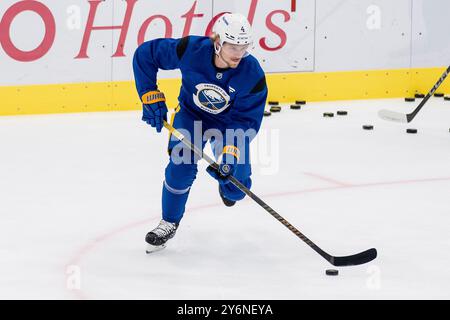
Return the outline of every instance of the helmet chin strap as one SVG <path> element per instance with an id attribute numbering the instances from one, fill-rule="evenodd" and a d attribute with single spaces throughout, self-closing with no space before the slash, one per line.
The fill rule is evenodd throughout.
<path id="1" fill-rule="evenodd" d="M 219 54 L 221 50 L 222 46 L 221 44 L 216 45 L 218 44 L 214 43 L 214 47 L 216 55 L 220 55 Z"/>
<path id="2" fill-rule="evenodd" d="M 219 58 L 220 59 L 226 64 L 228 68 L 231 68 L 231 66 L 223 57 L 221 53 L 221 48 L 223 47 L 219 44 L 217 47 L 216 44 L 214 44 L 215 53 Z"/>

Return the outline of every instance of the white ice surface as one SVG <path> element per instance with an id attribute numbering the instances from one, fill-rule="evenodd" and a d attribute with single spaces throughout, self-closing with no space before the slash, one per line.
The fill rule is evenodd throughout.
<path id="1" fill-rule="evenodd" d="M 399 99 L 319 103 L 309 103 L 299 111 L 286 108 L 264 120 L 261 133 L 280 141 L 266 146 L 268 139 L 255 142 L 252 190 L 289 221 L 326 251 L 334 255 L 347 255 L 373 247 L 378 249 L 379 257 L 368 265 L 340 268 L 338 277 L 325 276 L 325 270 L 333 267 L 251 200 L 247 199 L 230 208 L 223 207 L 218 194 L 216 182 L 208 176 L 202 163 L 187 206 L 187 211 L 177 234 L 165 250 L 149 255 L 145 254 L 145 234 L 155 226 L 160 218 L 160 200 L 164 169 L 168 160 L 166 152 L 167 134 L 159 135 L 140 120 L 140 112 L 127 112 L 8 117 L 0 117 L 0 299 L 330 299 L 450 299 L 450 103 L 433 97 L 411 124 L 392 123 L 377 118 L 377 111 L 384 108 L 409 113 L 418 103 L 407 103 Z M 322 117 L 322 112 L 334 112 L 341 109 L 349 112 L 348 116 Z M 362 124 L 374 124 L 374 131 L 362 131 Z M 404 133 L 410 127 L 419 129 L 417 135 Z M 271 160 L 261 156 L 272 149 L 273 153 Z"/>

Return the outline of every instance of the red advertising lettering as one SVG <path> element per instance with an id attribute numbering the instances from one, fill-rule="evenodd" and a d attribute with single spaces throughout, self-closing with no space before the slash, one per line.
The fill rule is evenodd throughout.
<path id="1" fill-rule="evenodd" d="M 56 35 L 56 26 L 55 19 L 50 9 L 38 0 L 20 0 L 7 9 L 0 21 L 0 45 L 8 56 L 17 61 L 26 62 L 38 60 L 47 54 L 54 44 Z M 126 6 L 122 25 L 96 25 L 95 20 L 100 14 L 99 10 L 103 10 L 99 4 L 105 4 L 105 0 L 84 0 L 88 5 L 89 11 L 79 51 L 74 59 L 88 59 L 88 49 L 93 31 L 112 30 L 120 31 L 117 47 L 112 57 L 125 57 L 125 44 L 129 30 L 134 8 L 139 0 L 122 0 Z M 202 18 L 206 14 L 197 12 L 198 0 L 195 0 L 187 12 L 179 17 L 172 17 L 155 13 L 144 21 L 139 29 L 132 32 L 137 32 L 137 41 L 140 46 L 145 40 L 145 36 L 152 23 L 156 20 L 165 25 L 165 32 L 162 36 L 166 38 L 177 37 L 184 37 L 191 34 L 192 26 L 196 18 Z M 15 18 L 24 11 L 31 11 L 39 15 L 45 26 L 45 34 L 39 46 L 30 51 L 21 50 L 14 43 L 14 37 L 10 37 L 14 34 L 13 23 Z M 275 24 L 273 20 L 281 15 L 286 23 L 291 19 L 290 14 L 283 10 L 276 10 L 269 13 L 265 20 L 267 29 L 281 40 L 277 46 L 268 46 L 267 37 L 260 38 L 258 42 L 262 49 L 268 51 L 276 51 L 284 47 L 287 41 L 287 35 L 281 26 Z M 249 21 L 253 26 L 259 0 L 250 0 L 247 16 Z M 184 28 L 181 35 L 173 35 L 173 19 L 185 19 Z M 205 35 L 210 36 L 214 25 L 220 16 L 229 12 L 221 12 L 216 14 L 206 26 Z M 296 10 L 296 1 L 292 0 L 291 9 Z"/>
<path id="2" fill-rule="evenodd" d="M 43 57 L 51 48 L 55 39 L 56 29 L 56 25 L 55 20 L 50 10 L 43 4 L 37 1 L 28 0 L 18 2 L 10 7 L 5 13 L 0 23 L 0 43 L 5 53 L 13 59 L 23 62 L 29 62 L 37 60 Z M 39 15 L 42 19 L 45 25 L 45 34 L 43 39 L 39 46 L 33 50 L 29 51 L 23 51 L 17 48 L 13 43 L 11 37 L 11 25 L 16 16 L 25 11 L 32 11 Z"/>
<path id="3" fill-rule="evenodd" d="M 169 38 L 172 37 L 172 25 L 170 21 L 166 16 L 162 15 L 154 15 L 145 20 L 140 29 L 138 35 L 138 45 L 141 45 L 145 40 L 145 34 L 151 22 L 156 19 L 160 19 L 164 22 L 166 27 L 165 38 Z"/>
<path id="4" fill-rule="evenodd" d="M 266 24 L 270 31 L 271 31 L 280 37 L 280 41 L 281 40 L 279 45 L 275 47 L 269 47 L 266 43 L 266 37 L 261 38 L 259 42 L 260 46 L 265 50 L 270 51 L 275 51 L 280 49 L 284 47 L 287 41 L 287 36 L 283 29 L 275 25 L 272 21 L 272 17 L 276 14 L 282 14 L 284 18 L 284 22 L 286 22 L 290 20 L 290 16 L 288 12 L 283 10 L 277 10 L 273 11 L 267 16 L 266 20 Z"/>
<path id="5" fill-rule="evenodd" d="M 182 18 L 186 18 L 186 21 L 182 37 L 188 36 L 190 34 L 190 30 L 192 25 L 192 22 L 195 17 L 202 17 L 205 15 L 203 14 L 195 14 L 195 10 L 197 2 L 196 0 L 193 5 L 189 11 L 184 15 L 183 14 Z"/>
<path id="6" fill-rule="evenodd" d="M 112 57 L 121 57 L 125 56 L 124 51 L 124 46 L 130 23 L 133 10 L 135 5 L 138 0 L 125 0 L 127 4 L 127 7 L 124 19 L 123 24 L 118 26 L 94 26 L 94 21 L 98 7 L 100 3 L 105 2 L 102 0 L 91 0 L 87 2 L 89 2 L 90 6 L 90 10 L 84 34 L 80 51 L 75 58 L 77 59 L 84 58 L 88 58 L 87 49 L 91 34 L 93 30 L 109 30 L 120 29 L 121 32 L 118 45 L 116 51 Z"/>

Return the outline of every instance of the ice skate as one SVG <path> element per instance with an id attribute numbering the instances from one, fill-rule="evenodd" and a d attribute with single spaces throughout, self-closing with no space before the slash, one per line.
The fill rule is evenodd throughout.
<path id="1" fill-rule="evenodd" d="M 161 220 L 158 226 L 147 234 L 145 239 L 147 243 L 146 253 L 150 253 L 158 251 L 164 249 L 166 246 L 166 242 L 174 236 L 178 227 L 178 224 L 165 221 L 166 220 Z"/>

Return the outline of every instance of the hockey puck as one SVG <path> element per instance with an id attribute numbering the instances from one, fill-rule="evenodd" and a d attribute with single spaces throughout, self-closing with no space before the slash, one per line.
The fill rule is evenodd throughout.
<path id="1" fill-rule="evenodd" d="M 405 97 L 404 101 L 405 100 L 407 102 L 414 102 L 415 100 L 415 98 L 413 97 Z"/>
<path id="2" fill-rule="evenodd" d="M 374 126 L 372 125 L 363 125 L 363 129 L 366 130 L 373 130 L 374 128 Z"/>
<path id="3" fill-rule="evenodd" d="M 445 95 L 444 100 L 449 101 L 450 101 L 450 95 L 447 96 L 446 97 Z"/>
<path id="4" fill-rule="evenodd" d="M 407 133 L 416 134 L 417 133 L 417 129 L 408 128 L 406 131 Z"/>
<path id="5" fill-rule="evenodd" d="M 306 101 L 302 100 L 297 100 L 296 99 L 295 104 L 299 105 L 303 105 L 306 104 Z"/>
<path id="6" fill-rule="evenodd" d="M 281 107 L 277 106 L 273 106 L 271 107 L 270 108 L 270 112 L 279 112 L 281 111 Z"/>
<path id="7" fill-rule="evenodd" d="M 264 111 L 264 115 L 265 117 L 270 116 L 271 116 L 271 112 L 267 111 Z"/>
<path id="8" fill-rule="evenodd" d="M 344 111 L 340 110 L 342 111 L 337 111 L 337 115 L 342 115 L 340 116 L 345 115 L 349 114 L 348 113 L 347 111 Z"/>
<path id="9" fill-rule="evenodd" d="M 444 97 L 444 93 L 434 93 L 434 97 Z"/>
<path id="10" fill-rule="evenodd" d="M 326 275 L 333 276 L 337 276 L 339 274 L 338 270 L 334 269 L 327 269 L 326 271 Z"/>
<path id="11" fill-rule="evenodd" d="M 294 104 L 290 106 L 290 109 L 292 109 L 296 110 L 301 109 L 301 106 L 298 104 Z"/>
<path id="12" fill-rule="evenodd" d="M 278 106 L 279 104 L 279 102 L 277 101 L 269 101 L 268 104 L 272 106 L 273 105 Z"/>
<path id="13" fill-rule="evenodd" d="M 334 113 L 323 113 L 323 117 L 334 117 Z"/>
<path id="14" fill-rule="evenodd" d="M 424 94 L 420 93 L 416 93 L 415 96 L 415 98 L 423 98 L 426 96 Z"/>

